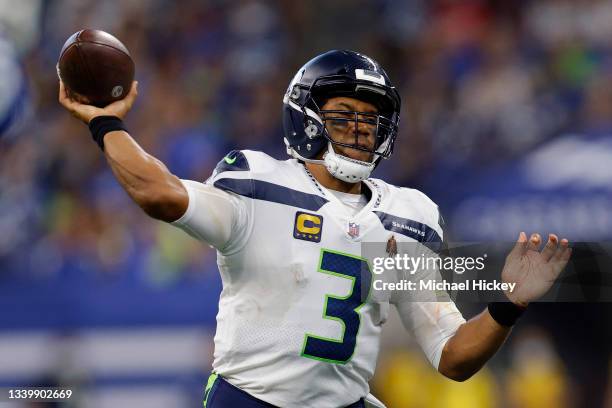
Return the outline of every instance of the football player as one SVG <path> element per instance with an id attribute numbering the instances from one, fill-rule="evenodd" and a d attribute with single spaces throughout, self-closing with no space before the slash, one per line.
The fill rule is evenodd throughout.
<path id="1" fill-rule="evenodd" d="M 382 159 L 391 156 L 397 134 L 401 104 L 400 97 L 384 70 L 372 58 L 353 51 L 333 50 L 314 58 L 297 71 L 283 99 L 285 143 L 290 159 L 280 162 L 260 151 L 236 150 L 223 157 L 207 182 L 179 180 L 162 163 L 142 150 L 121 122 L 137 96 L 137 83 L 126 98 L 101 109 L 71 100 L 60 82 L 59 102 L 88 126 L 120 184 L 140 207 L 153 218 L 169 222 L 216 248 L 223 287 L 219 301 L 213 370 L 205 391 L 205 407 L 362 407 L 370 400 L 368 382 L 374 373 L 381 330 L 391 304 L 396 307 L 407 329 L 413 333 L 433 367 L 448 377 L 461 382 L 474 374 L 500 347 L 528 303 L 546 293 L 569 259 L 568 241 L 551 234 L 540 252 L 541 236 L 521 233 L 501 272 L 503 281 L 517 283 L 513 292 L 507 292 L 508 302 L 493 304 L 467 323 L 452 301 L 416 302 L 395 294 L 385 298 L 360 294 L 372 284 L 369 261 L 361 257 L 362 242 L 388 242 L 394 252 L 401 243 L 440 243 L 443 237 L 438 207 L 425 194 L 413 189 L 397 187 L 369 176 Z"/>

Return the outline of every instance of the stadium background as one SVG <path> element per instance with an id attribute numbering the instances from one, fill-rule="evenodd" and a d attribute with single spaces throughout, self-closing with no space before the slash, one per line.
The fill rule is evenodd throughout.
<path id="1" fill-rule="evenodd" d="M 182 178 L 204 180 L 225 153 L 234 147 L 260 149 L 282 159 L 281 97 L 293 73 L 309 58 L 330 48 L 349 48 L 367 53 L 380 61 L 399 88 L 403 99 L 402 125 L 395 153 L 375 174 L 397 184 L 419 188 L 441 205 L 452 240 L 512 240 L 521 229 L 558 232 L 574 241 L 610 241 L 612 227 L 612 2 L 592 0 L 494 1 L 345 0 L 297 2 L 289 1 L 188 1 L 0 0 L 0 251 L 0 385 L 68 384 L 82 392 L 74 407 L 197 407 L 210 365 L 219 283 L 213 251 L 166 225 L 147 219 L 118 186 L 85 128 L 58 106 L 55 66 L 61 45 L 70 34 L 84 27 L 105 29 L 125 42 L 136 63 L 141 95 L 126 122 L 140 144 Z M 453 383 L 434 373 L 395 319 L 387 326 L 373 391 L 391 407 L 612 407 L 612 387 L 610 383 L 611 316 L 609 303 L 534 304 L 508 342 L 483 371 L 466 383 Z M 477 310 L 462 310 L 469 317 Z"/>

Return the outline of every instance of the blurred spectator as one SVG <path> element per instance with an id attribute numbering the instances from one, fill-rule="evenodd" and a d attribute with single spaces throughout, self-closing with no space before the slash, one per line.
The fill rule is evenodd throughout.
<path id="1" fill-rule="evenodd" d="M 461 408 L 467 407 L 490 408 L 499 406 L 497 385 L 489 370 L 485 368 L 469 380 L 459 383 L 445 378 L 431 369 L 429 363 L 418 354 L 405 350 L 397 349 L 388 353 L 379 365 L 373 386 L 374 392 L 389 408 L 400 408 L 438 407 Z"/>
<path id="2" fill-rule="evenodd" d="M 512 363 L 508 376 L 506 393 L 510 408 L 527 408 L 547 406 L 560 408 L 573 406 L 576 401 L 572 402 L 572 387 L 565 374 L 565 370 L 562 363 L 554 350 L 549 338 L 542 330 L 533 329 L 521 331 L 520 338 L 515 339 L 513 344 Z"/>

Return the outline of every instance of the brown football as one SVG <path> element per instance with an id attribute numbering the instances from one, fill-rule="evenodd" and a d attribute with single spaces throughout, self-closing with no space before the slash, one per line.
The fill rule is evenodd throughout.
<path id="1" fill-rule="evenodd" d="M 68 90 L 75 99 L 100 107 L 104 107 L 110 103 L 123 98 L 128 94 L 134 77 L 135 68 L 134 63 L 126 47 L 116 38 L 110 34 L 100 30 L 85 29 L 77 32 L 69 37 L 62 48 L 57 66 L 58 74 Z"/>

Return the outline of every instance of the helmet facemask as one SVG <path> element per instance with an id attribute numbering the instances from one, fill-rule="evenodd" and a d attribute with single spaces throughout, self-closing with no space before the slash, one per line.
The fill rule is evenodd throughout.
<path id="1" fill-rule="evenodd" d="M 368 178 L 378 163 L 380 158 L 388 158 L 392 153 L 398 126 L 398 115 L 388 114 L 391 110 L 386 110 L 384 104 L 374 95 L 369 95 L 365 92 L 340 92 L 336 90 L 333 94 L 318 95 L 314 91 L 305 105 L 310 108 L 310 115 L 304 115 L 312 117 L 312 113 L 316 113 L 316 120 L 308 123 L 306 127 L 310 126 L 310 131 L 314 133 L 316 128 L 317 133 L 325 137 L 328 142 L 328 147 L 323 154 L 323 160 L 329 172 L 335 177 L 347 182 L 358 182 Z M 370 103 L 376 106 L 379 112 L 365 112 L 352 110 L 330 109 L 322 109 L 328 99 L 336 96 L 344 96 Z M 371 154 L 371 158 L 367 161 L 358 160 L 342 154 L 335 149 L 338 146 L 363 151 Z M 343 133 L 352 132 L 352 141 L 348 142 L 345 138 L 343 141 L 335 140 L 331 135 L 334 130 Z M 374 135 L 374 146 L 369 148 L 362 138 L 370 136 L 364 133 L 364 127 L 366 132 Z"/>
<path id="2" fill-rule="evenodd" d="M 387 117 L 377 113 L 344 110 L 316 109 L 323 123 L 323 135 L 332 145 L 346 147 L 374 154 L 374 161 L 380 157 L 385 158 L 390 157 L 393 149 L 393 141 L 397 133 L 397 124 Z M 330 134 L 330 129 L 334 129 L 339 132 L 344 132 L 351 131 L 353 135 L 352 143 L 343 142 L 334 140 Z M 370 148 L 363 146 L 364 143 L 359 141 L 365 136 L 361 133 L 362 124 L 374 134 L 374 147 Z"/>

